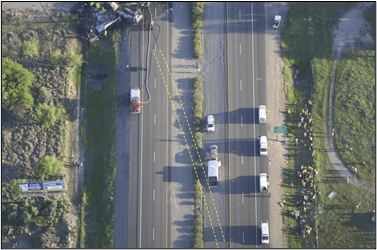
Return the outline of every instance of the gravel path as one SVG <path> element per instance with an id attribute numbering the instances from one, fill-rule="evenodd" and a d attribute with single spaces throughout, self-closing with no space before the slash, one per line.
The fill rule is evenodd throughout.
<path id="1" fill-rule="evenodd" d="M 366 7 L 369 7 L 375 3 L 372 2 L 359 2 L 357 7 L 350 10 L 341 18 L 338 28 L 334 30 L 333 59 L 337 61 L 341 59 L 341 55 L 344 48 L 349 47 L 354 50 L 358 43 L 366 46 L 375 46 L 373 39 L 368 32 L 366 32 L 367 23 L 363 17 L 363 12 Z M 330 136 L 326 136 L 326 146 L 329 159 L 340 176 L 345 178 L 349 178 L 351 183 L 358 187 L 362 187 L 371 192 L 375 193 L 375 187 L 367 187 L 359 178 L 353 178 L 353 174 L 350 169 L 347 168 L 341 160 L 338 152 L 335 147 L 334 141 Z M 330 132 L 333 128 L 333 110 L 334 94 L 336 71 L 335 67 L 331 90 L 330 111 Z M 326 135 L 329 135 L 328 123 L 325 124 Z"/>

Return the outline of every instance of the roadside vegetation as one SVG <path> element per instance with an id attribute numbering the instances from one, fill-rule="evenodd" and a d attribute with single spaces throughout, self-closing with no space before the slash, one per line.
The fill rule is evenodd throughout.
<path id="1" fill-rule="evenodd" d="M 202 83 L 203 79 L 199 76 L 193 79 L 193 87 L 194 89 L 192 99 L 194 107 L 193 108 L 194 121 L 195 129 L 194 133 L 195 141 L 199 149 L 199 153 L 201 150 L 203 133 L 200 131 L 202 123 L 203 112 L 202 103 L 203 99 L 202 88 Z M 203 215 L 201 211 L 202 201 L 202 186 L 200 182 L 199 176 L 197 172 L 193 170 L 194 178 L 196 178 L 194 186 L 194 193 L 195 203 L 198 207 L 195 211 L 194 229 L 194 233 L 193 248 L 204 248 L 203 235 L 203 230 L 202 232 L 203 224 Z M 200 167 L 199 158 L 196 158 L 195 162 L 197 171 Z"/>
<path id="2" fill-rule="evenodd" d="M 201 29 L 203 25 L 203 20 L 204 12 L 205 2 L 190 2 L 190 6 L 191 16 L 192 26 L 194 30 L 193 39 L 192 41 L 193 45 L 193 57 L 196 59 L 200 59 L 202 55 L 202 50 L 201 46 L 202 42 Z"/>
<path id="3" fill-rule="evenodd" d="M 203 80 L 200 76 L 193 78 L 193 86 L 194 90 L 192 100 L 194 105 L 193 110 L 195 130 L 195 138 L 196 142 L 201 149 L 202 146 L 202 139 L 203 135 L 200 131 L 202 125 L 203 115 L 202 100 L 203 102 L 202 85 Z"/>
<path id="4" fill-rule="evenodd" d="M 358 169 L 357 176 L 373 187 L 375 182 L 376 150 L 375 132 L 376 108 L 375 104 L 376 96 L 375 67 L 375 50 L 361 50 L 354 53 L 348 52 L 344 52 L 341 59 L 337 64 L 335 88 L 334 112 L 335 138 L 336 146 L 344 164 L 350 168 L 355 167 Z M 365 161 L 365 166 L 362 162 Z"/>
<path id="5" fill-rule="evenodd" d="M 365 190 L 348 183 L 336 173 L 326 153 L 325 130 L 324 126 L 327 122 L 329 106 L 329 96 L 334 72 L 335 64 L 331 59 L 332 51 L 332 39 L 331 32 L 345 12 L 357 4 L 350 2 L 333 2 L 307 3 L 293 2 L 290 6 L 285 29 L 282 33 L 282 49 L 285 66 L 284 72 L 288 135 L 291 139 L 291 147 L 288 159 L 288 169 L 284 174 L 284 197 L 285 201 L 283 210 L 285 230 L 288 234 L 288 248 L 312 248 L 313 244 L 318 248 L 375 248 L 375 235 L 372 231 L 374 224 L 370 221 L 372 212 L 375 207 L 375 195 Z M 375 52 L 358 47 L 356 53 L 343 53 L 342 58 L 337 67 L 337 79 L 335 90 L 334 123 L 338 148 L 341 154 L 346 154 L 344 163 L 350 167 L 364 157 L 369 160 L 370 167 L 366 167 L 358 177 L 365 181 L 375 182 L 374 157 L 365 155 L 375 150 L 374 132 L 375 128 L 375 101 L 375 83 L 374 79 L 375 71 Z M 312 159 L 310 152 L 304 145 L 295 146 L 295 139 L 301 137 L 301 132 L 296 125 L 300 122 L 299 113 L 308 100 L 312 101 L 313 128 L 314 146 L 315 155 L 313 161 L 319 173 L 316 177 L 316 210 L 315 217 L 309 215 L 309 211 L 305 214 L 307 223 L 314 218 L 318 232 L 313 231 L 310 237 L 302 238 L 299 220 L 292 217 L 292 212 L 301 196 L 300 191 L 303 187 L 296 174 L 302 164 L 308 166 Z M 338 147 L 344 143 L 348 143 L 349 147 L 353 146 L 355 152 L 342 152 L 343 147 Z M 335 196 L 331 199 L 327 197 L 331 192 L 335 192 Z M 322 206 L 322 213 L 318 214 L 317 207 Z M 355 208 L 360 201 L 362 206 Z M 293 76 L 298 76 L 296 81 Z M 293 188 L 289 184 L 293 182 Z M 365 96 L 374 93 L 369 97 Z"/>
<path id="6" fill-rule="evenodd" d="M 100 46 L 91 46 L 88 51 L 89 57 L 90 67 L 100 67 L 111 75 L 103 81 L 103 87 L 99 90 L 91 88 L 91 82 L 88 82 L 87 97 L 88 104 L 87 124 L 86 147 L 88 162 L 90 166 L 87 173 L 88 178 L 85 184 L 82 207 L 83 206 L 82 212 L 84 217 L 81 232 L 85 231 L 85 240 L 81 239 L 80 244 L 80 248 L 112 248 L 114 241 L 114 189 L 116 170 L 115 155 L 116 137 L 115 139 L 116 125 L 117 93 L 116 89 L 117 83 L 117 72 L 116 68 L 118 61 L 118 54 L 117 47 L 120 40 L 120 33 L 117 31 L 112 31 L 108 37 L 100 41 L 109 47 L 109 51 L 104 51 Z"/>
<path id="7" fill-rule="evenodd" d="M 42 197 L 28 199 L 19 195 L 21 182 L 35 182 L 55 180 L 60 180 L 65 173 L 69 174 L 69 165 L 61 160 L 69 146 L 66 142 L 70 142 L 71 133 L 66 125 L 73 114 L 71 95 L 69 91 L 71 80 L 75 84 L 75 79 L 70 79 L 70 72 L 74 71 L 81 67 L 82 57 L 80 48 L 74 50 L 76 43 L 66 31 L 51 21 L 34 19 L 34 12 L 27 10 L 10 10 L 3 7 L 2 18 L 2 133 L 3 138 L 2 149 L 2 242 L 8 242 L 26 237 L 29 241 L 30 247 L 35 248 L 65 247 L 68 242 L 67 231 L 67 226 L 63 229 L 67 213 L 71 213 L 71 201 L 68 195 L 64 198 Z M 71 15 L 64 24 L 72 27 L 77 20 L 77 16 Z M 65 20 L 67 14 L 54 12 L 53 16 L 60 21 Z M 29 18 L 23 18 L 26 14 Z"/>

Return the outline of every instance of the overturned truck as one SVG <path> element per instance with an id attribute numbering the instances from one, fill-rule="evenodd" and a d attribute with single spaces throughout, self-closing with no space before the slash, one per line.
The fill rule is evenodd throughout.
<path id="1" fill-rule="evenodd" d="M 93 42 L 97 40 L 102 36 L 107 34 L 107 29 L 117 23 L 124 21 L 128 22 L 130 24 L 136 24 L 140 22 L 143 17 L 142 13 L 140 9 L 133 11 L 125 7 L 121 8 L 118 3 L 114 2 L 91 2 L 90 4 L 86 2 L 85 7 L 87 8 L 88 20 L 88 34 L 90 42 Z"/>

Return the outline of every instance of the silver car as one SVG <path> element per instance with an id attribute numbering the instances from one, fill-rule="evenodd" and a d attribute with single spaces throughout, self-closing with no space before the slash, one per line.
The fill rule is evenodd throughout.
<path id="1" fill-rule="evenodd" d="M 210 147 L 210 159 L 212 160 L 216 160 L 217 162 L 218 158 L 218 147 L 217 145 L 213 145 L 211 146 Z"/>

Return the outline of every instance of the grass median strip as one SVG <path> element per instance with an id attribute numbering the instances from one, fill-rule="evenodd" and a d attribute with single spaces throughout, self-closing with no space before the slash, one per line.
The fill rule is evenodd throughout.
<path id="1" fill-rule="evenodd" d="M 185 119 L 187 123 L 196 152 L 202 168 L 210 194 L 213 205 L 216 213 L 220 229 L 222 233 L 223 242 L 225 239 L 219 216 L 218 215 L 215 202 L 207 180 L 206 172 L 200 157 L 199 150 L 196 141 L 185 111 L 178 91 L 170 70 L 161 50 L 159 50 L 160 54 L 164 61 L 168 71 L 179 100 Z M 189 147 L 188 143 L 185 136 L 185 132 L 183 131 L 181 123 L 177 114 L 177 112 L 170 94 L 168 86 L 161 68 L 158 59 L 154 50 L 153 51 L 154 55 L 157 63 L 169 97 L 172 106 L 174 111 L 181 131 L 187 148 L 194 168 L 195 174 L 198 180 L 199 180 L 198 170 L 197 169 Z M 204 203 L 206 207 L 209 218 L 214 235 L 215 241 L 218 248 L 218 244 L 216 234 L 214 229 L 207 202 L 205 198 L 203 190 L 202 189 L 202 194 Z"/>

